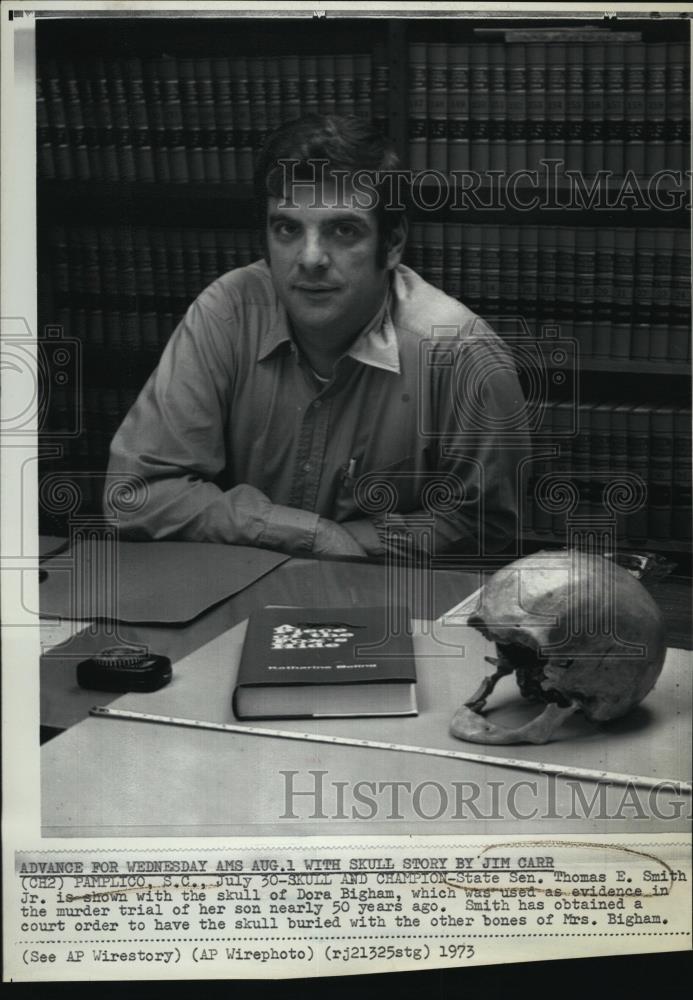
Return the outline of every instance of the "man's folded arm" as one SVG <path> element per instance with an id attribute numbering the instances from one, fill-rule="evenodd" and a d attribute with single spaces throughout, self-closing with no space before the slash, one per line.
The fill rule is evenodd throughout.
<path id="1" fill-rule="evenodd" d="M 517 537 L 523 464 L 531 454 L 523 394 L 513 365 L 504 346 L 493 332 L 486 329 L 483 334 L 464 343 L 456 368 L 442 368 L 434 398 L 439 435 L 431 472 L 421 491 L 421 509 L 389 513 L 347 522 L 343 526 L 358 540 L 370 557 L 381 557 L 390 552 L 405 555 L 425 550 L 435 555 L 447 552 L 490 554 L 502 551 Z"/>
<path id="2" fill-rule="evenodd" d="M 119 524 L 122 538 L 143 540 L 178 539 L 259 546 L 297 554 L 365 554 L 347 533 L 311 512 L 273 503 L 261 490 L 243 483 L 224 491 L 215 481 L 226 467 L 225 429 L 228 421 L 228 386 L 232 375 L 228 331 L 216 315 L 197 302 L 192 305 L 167 345 L 159 364 L 113 439 L 104 502 L 105 512 Z M 340 546 L 349 552 L 335 552 Z"/>

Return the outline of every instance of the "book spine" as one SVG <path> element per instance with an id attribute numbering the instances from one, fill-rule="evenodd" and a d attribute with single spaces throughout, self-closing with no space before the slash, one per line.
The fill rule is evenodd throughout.
<path id="1" fill-rule="evenodd" d="M 163 56 L 160 61 L 162 81 L 163 117 L 166 137 L 165 142 L 169 164 L 170 180 L 175 183 L 184 183 L 189 181 L 188 165 L 183 137 L 183 124 L 179 78 L 180 74 L 178 60 L 171 56 Z"/>
<path id="2" fill-rule="evenodd" d="M 519 232 L 520 241 L 519 254 L 519 292 L 518 296 L 520 315 L 527 323 L 530 328 L 536 327 L 538 314 L 539 276 L 539 231 L 538 226 L 522 225 Z"/>
<path id="3" fill-rule="evenodd" d="M 527 168 L 527 138 L 528 134 L 527 117 L 527 70 L 525 45 L 517 42 L 507 46 L 506 56 L 507 64 L 507 83 L 506 106 L 507 120 L 505 137 L 508 163 L 510 173 Z"/>
<path id="4" fill-rule="evenodd" d="M 478 313 L 481 309 L 482 285 L 481 253 L 482 247 L 482 227 L 478 225 L 465 225 L 462 232 L 463 238 L 462 254 L 463 264 L 463 279 L 462 300 L 472 311 Z"/>
<path id="5" fill-rule="evenodd" d="M 447 223 L 444 228 L 444 253 L 443 274 L 444 282 L 443 287 L 447 294 L 460 300 L 462 293 L 462 225 L 458 223 Z"/>
<path id="6" fill-rule="evenodd" d="M 234 122 L 236 130 L 235 141 L 237 180 L 241 182 L 248 182 L 252 179 L 253 155 L 253 131 L 249 90 L 248 64 L 246 57 L 234 56 L 232 64 L 232 86 L 234 117 Z"/>
<path id="7" fill-rule="evenodd" d="M 491 170 L 508 171 L 507 128 L 508 123 L 507 112 L 506 49 L 501 42 L 488 45 L 489 71 L 489 163 Z"/>
<path id="8" fill-rule="evenodd" d="M 688 230 L 678 229 L 673 232 L 673 246 L 671 270 L 671 303 L 667 358 L 671 361 L 690 361 L 691 283 L 691 260 L 690 237 Z"/>
<path id="9" fill-rule="evenodd" d="M 624 170 L 624 148 L 625 84 L 625 55 L 623 42 L 610 42 L 606 47 L 606 85 L 605 108 L 605 166 L 615 177 L 622 177 Z"/>
<path id="10" fill-rule="evenodd" d="M 669 329 L 671 321 L 672 265 L 674 230 L 663 227 L 656 230 L 655 241 L 653 304 L 653 321 L 650 342 L 650 360 L 661 361 L 668 359 L 669 341 Z"/>
<path id="11" fill-rule="evenodd" d="M 614 294 L 614 275 L 615 231 L 610 228 L 599 228 L 597 232 L 595 263 L 595 329 L 592 352 L 594 357 L 605 358 L 610 356 L 612 313 L 612 306 Z"/>
<path id="12" fill-rule="evenodd" d="M 266 62 L 263 56 L 256 56 L 248 59 L 248 99 L 251 123 L 250 145 L 253 153 L 263 146 L 268 133 L 267 111 Z M 291 105 L 297 109 L 296 113 L 291 116 L 297 118 L 299 102 L 299 92 L 298 59 L 292 59 L 287 72 L 292 74 L 288 80 L 285 93 L 291 96 Z M 287 95 L 286 111 L 288 117 L 289 109 L 289 100 Z"/>
<path id="13" fill-rule="evenodd" d="M 539 314 L 542 324 L 555 324 L 558 319 L 556 307 L 557 297 L 557 233 L 555 227 L 539 227 Z"/>
<path id="14" fill-rule="evenodd" d="M 604 44 L 595 41 L 585 43 L 585 145 L 584 149 L 585 171 L 588 176 L 592 176 L 605 166 L 604 155 L 605 128 L 606 54 Z"/>
<path id="15" fill-rule="evenodd" d="M 185 151 L 186 163 L 186 179 L 195 182 L 200 182 L 205 179 L 204 175 L 200 120 L 199 115 L 199 99 L 195 69 L 195 60 L 191 57 L 182 57 L 178 62 L 178 82 L 180 98 L 181 126 L 181 143 Z"/>
<path id="16" fill-rule="evenodd" d="M 427 280 L 428 280 L 424 270 L 424 228 L 422 223 L 418 222 L 414 222 L 411 226 L 409 239 L 407 243 L 407 258 L 408 266 Z"/>
<path id="17" fill-rule="evenodd" d="M 338 114 L 347 115 L 354 113 L 354 96 L 355 90 L 354 86 L 355 66 L 353 54 L 341 54 L 336 56 L 335 63 L 336 97 L 336 109 Z"/>
<path id="18" fill-rule="evenodd" d="M 354 114 L 367 120 L 372 118 L 372 59 L 370 53 L 357 53 L 354 58 Z M 309 109 L 305 108 L 306 114 Z"/>
<path id="19" fill-rule="evenodd" d="M 478 42 L 471 46 L 471 67 L 470 76 L 471 84 L 470 107 L 471 124 L 470 143 L 470 159 L 475 170 L 480 174 L 488 171 L 490 164 L 489 139 L 489 122 L 490 104 L 488 44 Z"/>
<path id="20" fill-rule="evenodd" d="M 646 127 L 645 131 L 646 149 L 646 173 L 651 175 L 665 168 L 666 164 L 666 69 L 667 47 L 666 43 L 649 43 L 646 48 Z"/>
<path id="21" fill-rule="evenodd" d="M 385 45 L 377 43 L 374 49 L 373 58 L 373 83 L 372 106 L 373 124 L 384 134 L 389 134 L 388 107 L 389 83 L 389 67 Z"/>
<path id="22" fill-rule="evenodd" d="M 423 171 L 427 166 L 427 48 L 425 43 L 414 43 L 409 46 L 408 122 L 408 143 L 409 165 L 412 171 Z"/>
<path id="23" fill-rule="evenodd" d="M 575 513 L 579 516 L 584 516 L 592 514 L 592 497 L 593 493 L 592 484 L 593 475 L 592 462 L 592 418 L 591 411 L 596 404 L 581 404 L 578 410 L 578 431 L 574 444 L 574 481 L 579 493 L 579 500 Z"/>
<path id="24" fill-rule="evenodd" d="M 155 177 L 153 153 L 149 125 L 143 66 L 142 60 L 138 57 L 133 56 L 127 58 L 124 63 L 124 74 L 128 104 L 130 111 L 130 132 L 133 150 L 135 178 L 139 181 L 149 183 L 153 182 Z"/>
<path id="25" fill-rule="evenodd" d="M 530 171 L 538 170 L 540 163 L 546 156 L 547 125 L 546 120 L 547 64 L 547 55 L 546 46 L 542 43 L 533 43 L 526 46 L 527 126 L 526 166 Z"/>
<path id="26" fill-rule="evenodd" d="M 590 501 L 592 514 L 597 517 L 603 513 L 602 497 L 604 488 L 610 478 L 611 469 L 610 412 L 610 404 L 603 402 L 595 404 L 591 412 L 590 443 Z"/>
<path id="27" fill-rule="evenodd" d="M 685 43 L 669 42 L 667 48 L 666 124 L 665 129 L 666 157 L 667 167 L 672 170 L 685 170 L 688 166 L 690 158 L 689 152 L 690 132 L 689 124 L 690 118 L 690 96 L 688 84 L 687 61 L 688 48 Z"/>
<path id="28" fill-rule="evenodd" d="M 633 43 L 625 46 L 625 125 L 624 148 L 624 167 L 639 176 L 644 176 L 646 169 L 645 134 L 645 120 L 646 46 L 641 43 Z"/>
<path id="29" fill-rule="evenodd" d="M 635 259 L 633 297 L 633 330 L 631 358 L 635 360 L 647 360 L 650 354 L 650 334 L 655 318 L 653 311 L 656 238 L 654 229 L 642 228 L 636 231 Z"/>
<path id="30" fill-rule="evenodd" d="M 648 511 L 648 537 L 654 539 L 667 539 L 671 537 L 672 517 L 673 453 L 674 420 L 672 407 L 667 406 L 659 406 L 652 409 L 650 417 L 650 491 Z"/>
<path id="31" fill-rule="evenodd" d="M 451 45 L 449 52 L 449 114 L 448 123 L 449 145 L 449 170 L 469 170 L 470 163 L 470 45 Z"/>
<path id="32" fill-rule="evenodd" d="M 499 316 L 504 317 L 512 317 L 517 315 L 520 296 L 520 228 L 516 226 L 505 226 L 500 229 L 499 292 Z"/>
<path id="33" fill-rule="evenodd" d="M 336 107 L 336 73 L 335 58 L 333 55 L 326 54 L 318 56 L 319 87 L 319 93 L 320 113 L 328 115 L 335 113 Z"/>
<path id="34" fill-rule="evenodd" d="M 635 405 L 628 412 L 628 464 L 630 471 L 641 478 L 648 488 L 648 502 L 639 510 L 629 515 L 627 529 L 629 538 L 636 541 L 641 541 L 647 538 L 648 524 L 649 487 L 650 439 L 649 410 L 647 406 Z"/>
<path id="35" fill-rule="evenodd" d="M 199 116 L 201 136 L 203 177 L 209 182 L 218 183 L 221 178 L 220 168 L 218 126 L 215 89 L 213 75 L 212 62 L 211 58 L 201 57 L 196 64 L 196 76 L 199 105 Z"/>
<path id="36" fill-rule="evenodd" d="M 575 301 L 575 276 L 576 272 L 575 257 L 576 236 L 574 227 L 559 227 L 557 243 L 556 273 L 557 293 L 557 312 L 563 336 L 572 337 L 574 333 Z"/>
<path id="37" fill-rule="evenodd" d="M 146 101 L 154 168 L 155 182 L 160 183 L 167 183 L 171 179 L 169 162 L 167 153 L 166 134 L 163 105 L 164 101 L 164 95 L 161 65 L 161 60 L 158 58 L 144 63 Z"/>
<path id="38" fill-rule="evenodd" d="M 546 154 L 548 159 L 556 159 L 562 161 L 565 165 L 566 149 L 567 112 L 566 107 L 566 45 L 557 43 L 547 44 L 547 133 Z"/>
<path id="39" fill-rule="evenodd" d="M 300 61 L 299 65 L 301 104 L 301 114 L 319 114 L 319 97 L 318 64 L 317 56 L 305 56 Z M 277 78 L 277 87 L 276 102 L 279 103 L 281 99 L 281 86 Z M 268 85 L 268 103 L 274 103 L 274 95 Z M 361 85 L 361 78 L 358 76 L 358 84 Z M 269 127 L 276 127 L 273 121 Z M 268 110 L 268 121 L 270 116 Z"/>
<path id="40" fill-rule="evenodd" d="M 427 154 L 427 167 L 446 173 L 448 168 L 448 90 L 447 45 L 440 43 L 433 43 L 426 46 L 427 64 L 428 135 Z"/>
<path id="41" fill-rule="evenodd" d="M 423 233 L 424 244 L 423 249 L 423 256 L 424 268 L 429 282 L 436 287 L 442 289 L 443 285 L 444 263 L 444 229 L 442 223 L 425 223 Z"/>
<path id="42" fill-rule="evenodd" d="M 135 181 L 137 177 L 131 123 L 130 111 L 125 83 L 126 68 L 122 60 L 116 59 L 111 62 L 111 70 L 109 84 L 111 95 L 114 132 L 118 170 L 118 180 L 128 183 Z"/>
<path id="43" fill-rule="evenodd" d="M 220 181 L 225 182 L 234 182 L 236 178 L 235 147 L 235 137 L 231 80 L 231 69 L 228 57 L 219 56 L 214 58 L 212 62 L 212 71 L 214 83 L 214 100 L 216 112 Z"/>
<path id="44" fill-rule="evenodd" d="M 591 358 L 593 349 L 595 302 L 596 257 L 596 231 L 590 227 L 578 227 L 576 231 L 575 260 L 575 318 L 574 333 L 577 340 L 581 359 Z"/>
<path id="45" fill-rule="evenodd" d="M 77 69 L 72 59 L 61 60 L 60 72 L 61 76 L 61 84 L 64 100 L 65 121 L 67 132 L 67 137 L 71 160 L 71 170 L 75 179 L 83 181 L 90 178 L 90 170 L 81 97 L 79 89 Z"/>
<path id="46" fill-rule="evenodd" d="M 282 56 L 280 61 L 282 86 L 282 122 L 291 121 L 299 117 L 301 113 L 301 93 L 299 60 L 298 56 Z M 349 90 L 347 83 L 347 74 L 352 73 L 348 81 L 353 84 L 353 66 L 338 58 L 334 62 L 335 69 L 333 77 L 336 109 L 347 106 Z"/>
<path id="47" fill-rule="evenodd" d="M 628 404 L 615 403 L 610 405 L 611 462 L 613 471 L 625 471 L 629 469 L 627 449 L 628 434 L 627 430 L 628 412 Z M 628 516 L 624 513 L 616 513 L 617 546 L 627 537 Z"/>
<path id="48" fill-rule="evenodd" d="M 633 310 L 633 300 L 635 257 L 633 235 L 632 231 L 624 227 L 616 228 L 615 239 L 614 268 L 614 294 L 612 318 L 612 340 L 610 357 L 615 360 L 628 359 L 630 355 L 630 327 Z"/>
<path id="49" fill-rule="evenodd" d="M 55 175 L 58 180 L 68 180 L 74 177 L 71 152 L 68 139 L 67 120 L 63 91 L 63 86 L 58 61 L 54 58 L 48 58 L 45 63 L 45 75 L 44 79 L 47 105 L 47 112 L 51 127 Z"/>
<path id="50" fill-rule="evenodd" d="M 51 125 L 48 110 L 48 103 L 46 99 L 46 89 L 44 75 L 45 71 L 43 66 L 39 64 L 36 76 L 36 110 L 37 166 L 40 179 L 51 180 L 55 178 L 55 164 L 53 149 Z"/>
<path id="51" fill-rule="evenodd" d="M 674 413 L 673 463 L 672 536 L 677 542 L 690 541 L 693 522 L 693 515 L 691 493 L 691 480 L 692 476 L 691 461 L 691 410 L 677 408 Z"/>
<path id="52" fill-rule="evenodd" d="M 140 326 L 141 346 L 143 350 L 154 353 L 158 348 L 158 323 L 156 313 L 156 300 L 154 282 L 153 265 L 148 231 L 144 228 L 138 228 L 133 235 L 135 267 L 138 279 L 138 297 L 140 305 Z"/>
<path id="53" fill-rule="evenodd" d="M 481 314 L 492 324 L 500 316 L 500 291 L 501 281 L 500 258 L 500 227 L 496 225 L 485 225 L 482 230 L 481 263 L 481 283 L 482 293 Z"/>
<path id="54" fill-rule="evenodd" d="M 567 63 L 566 72 L 566 168 L 580 172 L 584 171 L 584 122 L 585 118 L 584 73 L 584 43 L 578 41 L 566 48 Z"/>

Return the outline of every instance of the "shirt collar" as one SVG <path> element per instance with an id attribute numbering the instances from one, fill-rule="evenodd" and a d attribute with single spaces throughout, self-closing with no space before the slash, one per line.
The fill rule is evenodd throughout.
<path id="1" fill-rule="evenodd" d="M 388 293 L 376 315 L 365 325 L 345 355 L 364 364 L 399 374 L 401 370 L 399 348 L 395 328 L 391 318 L 390 299 L 392 293 Z M 293 344 L 288 316 L 282 303 L 277 302 L 277 308 L 272 321 L 263 333 L 258 359 L 262 361 L 269 357 L 284 344 Z"/>

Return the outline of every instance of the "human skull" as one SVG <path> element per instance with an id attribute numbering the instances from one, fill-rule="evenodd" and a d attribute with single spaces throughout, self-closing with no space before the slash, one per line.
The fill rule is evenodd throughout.
<path id="1" fill-rule="evenodd" d="M 542 551 L 516 561 L 494 574 L 481 591 L 479 609 L 469 616 L 468 623 L 496 644 L 497 658 L 488 658 L 498 669 L 454 715 L 450 730 L 455 737 L 476 743 L 501 744 L 521 742 L 546 743 L 569 715 L 579 710 L 591 721 L 602 722 L 624 716 L 650 692 L 661 672 L 666 650 L 663 624 L 659 608 L 641 584 L 628 571 L 600 555 L 574 551 Z M 495 724 L 480 714 L 500 678 L 513 673 L 523 697 L 545 703 L 545 710 L 528 724 L 512 729 Z"/>

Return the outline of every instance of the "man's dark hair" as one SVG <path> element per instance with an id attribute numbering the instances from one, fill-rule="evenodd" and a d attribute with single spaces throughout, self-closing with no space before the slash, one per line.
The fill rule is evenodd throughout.
<path id="1" fill-rule="evenodd" d="M 386 175 L 399 171 L 400 162 L 393 143 L 366 119 L 354 116 L 309 114 L 283 124 L 268 136 L 255 164 L 254 181 L 255 205 L 259 224 L 265 232 L 268 197 L 282 198 L 291 194 L 283 189 L 288 175 L 295 181 L 314 182 L 323 175 L 329 177 L 331 171 L 351 175 L 357 173 L 370 176 L 372 184 L 372 199 L 378 222 L 378 265 L 383 267 L 393 232 L 400 223 L 405 211 L 405 198 L 398 196 L 398 184 Z M 401 184 L 402 192 L 407 185 Z"/>

